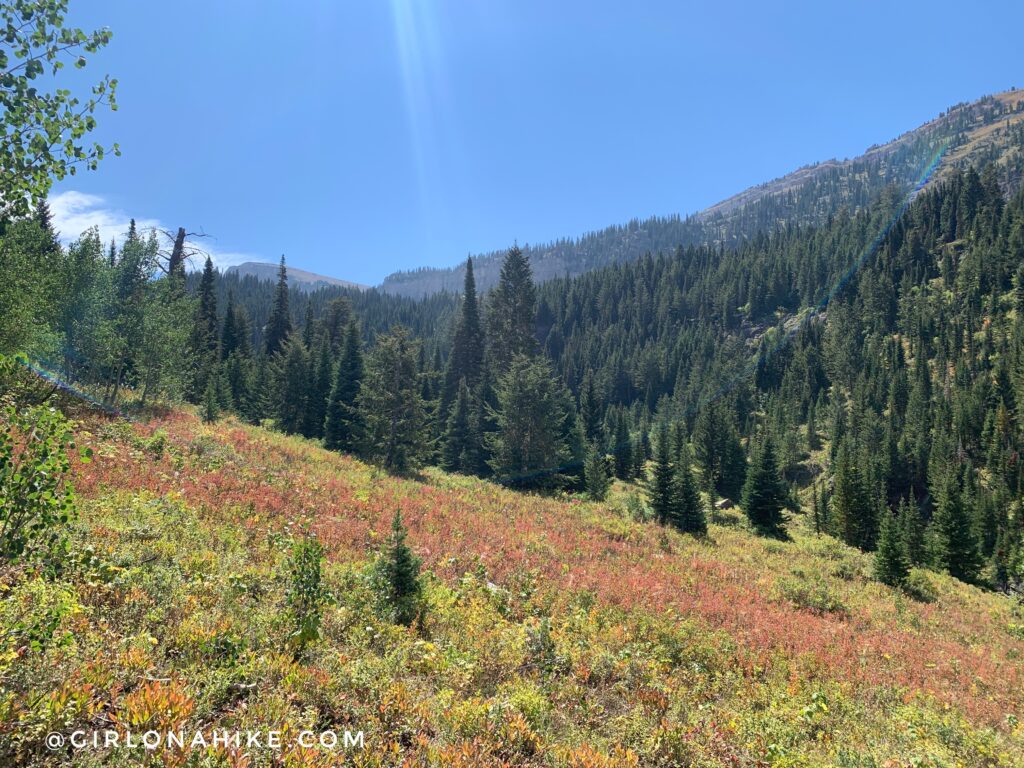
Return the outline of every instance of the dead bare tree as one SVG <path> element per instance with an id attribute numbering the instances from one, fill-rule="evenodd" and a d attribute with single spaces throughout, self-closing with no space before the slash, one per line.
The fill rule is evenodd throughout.
<path id="1" fill-rule="evenodd" d="M 186 264 L 191 265 L 193 258 L 206 258 L 210 254 L 194 243 L 194 240 L 211 237 L 204 232 L 187 232 L 184 227 L 179 227 L 176 232 L 154 228 L 153 230 L 163 237 L 164 244 L 158 251 L 158 266 L 164 274 L 184 276 Z"/>

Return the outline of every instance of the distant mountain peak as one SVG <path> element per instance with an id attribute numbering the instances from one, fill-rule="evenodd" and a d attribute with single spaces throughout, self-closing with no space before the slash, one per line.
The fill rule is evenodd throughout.
<path id="1" fill-rule="evenodd" d="M 364 290 L 369 286 L 311 272 L 287 265 L 287 273 L 289 286 L 300 290 L 311 291 L 321 287 L 334 286 Z M 227 267 L 225 274 L 237 274 L 240 278 L 250 276 L 262 281 L 277 281 L 279 264 L 264 262 L 245 262 L 239 265 Z"/>

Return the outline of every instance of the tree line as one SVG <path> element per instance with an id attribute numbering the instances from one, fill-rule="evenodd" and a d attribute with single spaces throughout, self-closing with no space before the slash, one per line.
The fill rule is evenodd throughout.
<path id="1" fill-rule="evenodd" d="M 283 259 L 276 285 L 221 275 L 208 259 L 201 272 L 187 274 L 183 240 L 130 230 L 122 245 L 102 244 L 94 231 L 63 248 L 44 204 L 5 225 L 0 246 L 37 270 L 29 286 L 23 275 L 7 275 L 23 287 L 0 322 L 1 352 L 26 350 L 107 406 L 185 398 L 212 420 L 223 411 L 317 441 L 403 473 L 431 464 L 527 490 L 568 490 L 603 499 L 612 478 L 644 482 L 655 519 L 700 534 L 718 498 L 739 501 L 760 531 L 783 534 L 783 509 L 807 511 L 816 528 L 888 559 L 887 579 L 899 581 L 911 567 L 928 566 L 1010 590 L 1021 585 L 1021 404 L 1024 393 L 1023 201 L 990 167 L 968 169 L 921 193 L 907 209 L 894 193 L 855 213 L 841 213 L 824 227 L 785 226 L 730 250 L 696 245 L 536 286 L 525 254 L 515 246 L 506 253 L 496 288 L 480 297 L 468 260 L 462 292 L 416 300 L 337 288 L 291 292 Z"/>

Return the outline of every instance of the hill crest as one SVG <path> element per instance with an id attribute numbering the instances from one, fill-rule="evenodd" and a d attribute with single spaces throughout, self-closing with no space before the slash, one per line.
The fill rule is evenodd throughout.
<path id="1" fill-rule="evenodd" d="M 369 286 L 333 277 L 322 275 L 288 265 L 287 270 L 288 281 L 291 287 L 306 291 L 310 291 L 327 286 L 335 286 L 363 290 Z M 228 267 L 225 273 L 230 274 L 237 274 L 241 277 L 251 276 L 262 281 L 275 281 L 277 277 L 278 265 L 266 262 L 245 262 L 239 265 Z"/>

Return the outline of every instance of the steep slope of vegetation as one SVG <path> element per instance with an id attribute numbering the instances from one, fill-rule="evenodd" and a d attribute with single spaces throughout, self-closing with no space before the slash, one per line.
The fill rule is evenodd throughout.
<path id="1" fill-rule="evenodd" d="M 342 751 L 212 748 L 160 753 L 163 765 L 434 765 L 438 766 L 909 765 L 1021 766 L 1024 750 L 1021 613 L 1003 597 L 932 574 L 933 603 L 916 602 L 869 579 L 870 558 L 796 519 L 789 542 L 761 539 L 726 512 L 703 542 L 630 517 L 623 509 L 631 491 L 620 485 L 606 504 L 523 496 L 480 481 L 431 471 L 420 481 L 397 479 L 307 441 L 228 421 L 206 426 L 189 414 L 171 413 L 142 424 L 84 412 L 76 433 L 94 460 L 74 467 L 80 510 L 63 572 L 56 577 L 20 570 L 4 575 L 0 749 L 7 765 L 136 765 L 140 752 L 124 747 L 47 752 L 40 741 L 46 732 L 101 728 L 278 728 L 364 731 L 366 749 Z M 368 558 L 385 547 L 389 522 L 397 509 L 409 527 L 409 542 L 424 562 L 425 611 L 409 628 L 393 624 L 373 609 L 377 598 Z M 297 650 L 291 616 L 292 554 L 305 529 L 314 531 L 328 554 L 323 581 L 332 598 L 324 605 L 317 638 Z"/>
<path id="2" fill-rule="evenodd" d="M 993 164 L 969 169 L 907 201 L 891 192 L 857 215 L 839 215 L 823 228 L 788 227 L 755 238 L 733 251 L 693 247 L 535 286 L 524 253 L 509 251 L 499 287 L 479 301 L 470 280 L 458 305 L 443 297 L 417 302 L 370 292 L 348 302 L 316 293 L 304 300 L 305 319 L 276 358 L 257 355 L 245 361 L 251 378 L 235 376 L 240 393 L 222 399 L 254 421 L 271 416 L 282 430 L 320 438 L 326 429 L 323 409 L 332 403 L 352 419 L 352 438 L 341 449 L 377 459 L 380 440 L 391 440 L 382 413 L 411 425 L 409 442 L 388 466 L 432 464 L 516 486 L 587 488 L 600 499 L 602 462 L 621 479 L 645 478 L 644 462 L 654 457 L 657 431 L 668 426 L 676 453 L 695 456 L 704 492 L 738 501 L 751 454 L 770 437 L 786 481 L 804 489 L 804 503 L 818 508 L 822 528 L 869 552 L 878 548 L 888 520 L 898 518 L 904 559 L 1013 593 L 1024 584 L 1020 487 L 1022 331 L 1024 200 L 1017 190 L 1007 197 Z M 340 355 L 340 325 L 358 319 L 374 373 L 338 402 L 332 400 L 331 367 Z M 389 350 L 399 350 L 401 379 L 385 379 Z M 210 273 L 206 302 L 216 304 L 216 276 Z M 407 321 L 418 341 L 393 328 Z M 263 404 L 253 412 L 247 405 L 254 393 Z M 388 405 L 386 392 L 407 393 Z M 288 298 L 280 283 L 274 297 Z"/>

